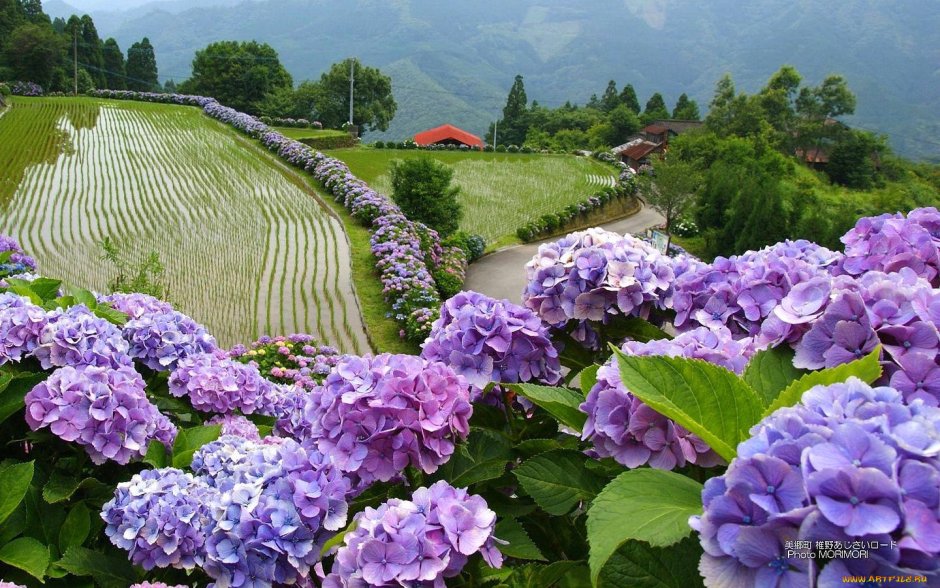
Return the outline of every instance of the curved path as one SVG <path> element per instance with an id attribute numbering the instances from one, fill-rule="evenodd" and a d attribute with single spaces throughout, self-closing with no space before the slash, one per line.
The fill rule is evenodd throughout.
<path id="1" fill-rule="evenodd" d="M 482 293 L 497 299 L 505 298 L 517 304 L 521 302 L 521 296 L 526 284 L 525 265 L 537 252 L 540 244 L 554 241 L 561 238 L 557 236 L 543 241 L 509 247 L 495 252 L 484 257 L 470 265 L 464 288 Z M 607 230 L 623 234 L 628 233 L 642 233 L 648 228 L 663 224 L 666 220 L 661 215 L 648 207 L 643 207 L 637 214 L 600 226 Z"/>

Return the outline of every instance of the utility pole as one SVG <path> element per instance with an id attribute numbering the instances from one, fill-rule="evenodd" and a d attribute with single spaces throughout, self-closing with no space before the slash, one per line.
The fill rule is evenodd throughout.
<path id="1" fill-rule="evenodd" d="M 355 60 L 351 58 L 350 61 L 350 86 L 349 109 L 349 116 L 348 121 L 351 126 L 353 124 L 354 84 L 354 78 Z"/>
<path id="2" fill-rule="evenodd" d="M 74 83 L 73 88 L 73 95 L 77 96 L 78 92 L 78 75 L 77 52 L 77 26 L 73 30 L 73 79 Z"/>
<path id="3" fill-rule="evenodd" d="M 498 118 L 497 118 L 494 123 L 493 142 L 493 144 L 494 152 L 497 144 L 497 134 L 498 122 Z"/>

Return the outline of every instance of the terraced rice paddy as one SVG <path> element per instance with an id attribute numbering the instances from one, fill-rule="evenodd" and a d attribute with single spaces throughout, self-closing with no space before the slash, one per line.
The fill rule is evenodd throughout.
<path id="1" fill-rule="evenodd" d="M 137 258 L 155 250 L 164 264 L 172 303 L 207 326 L 223 345 L 253 341 L 258 335 L 308 332 L 346 352 L 366 352 L 368 346 L 351 282 L 349 247 L 341 224 L 316 198 L 309 185 L 254 144 L 201 114 L 197 108 L 86 99 L 16 99 L 0 121 L 0 233 L 13 235 L 36 258 L 43 273 L 83 287 L 104 290 L 115 269 L 102 260 L 98 242 L 108 235 Z"/>
<path id="2" fill-rule="evenodd" d="M 390 179 L 387 172 L 391 160 L 428 155 L 454 168 L 454 183 L 461 187 L 460 201 L 464 209 L 461 229 L 482 235 L 490 243 L 513 234 L 518 227 L 545 214 L 559 211 L 569 204 L 580 202 L 604 188 L 613 186 L 616 180 L 613 168 L 591 159 L 569 155 L 515 154 L 468 152 L 411 151 L 360 148 L 334 150 L 330 154 L 346 162 L 352 172 L 381 192 L 391 194 Z"/>

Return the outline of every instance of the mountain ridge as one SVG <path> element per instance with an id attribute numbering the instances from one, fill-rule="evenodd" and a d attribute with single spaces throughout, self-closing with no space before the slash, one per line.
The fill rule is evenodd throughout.
<path id="1" fill-rule="evenodd" d="M 333 63 L 352 56 L 391 73 L 400 109 L 388 132 L 371 138 L 400 139 L 419 131 L 424 121 L 451 122 L 477 132 L 499 114 L 515 73 L 524 75 L 528 97 L 551 107 L 567 102 L 584 103 L 592 93 L 601 94 L 609 79 L 634 85 L 643 103 L 655 90 L 662 93 L 670 106 L 683 91 L 707 108 L 715 84 L 725 72 L 731 72 L 740 91 L 755 92 L 780 65 L 793 64 L 814 85 L 829 73 L 843 73 L 860 100 L 856 115 L 847 119 L 851 124 L 888 134 L 897 152 L 917 158 L 940 159 L 939 123 L 932 113 L 940 95 L 940 4 L 895 0 L 846 0 L 837 4 L 808 0 L 756 0 L 743 4 L 729 0 L 715 0 L 704 6 L 688 0 L 598 0 L 574 4 L 561 0 L 476 1 L 472 3 L 443 3 L 433 0 L 350 0 L 341 4 L 319 0 L 246 0 L 234 6 L 206 6 L 223 0 L 202 0 L 199 6 L 178 11 L 179 1 L 157 2 L 126 13 L 91 12 L 102 36 L 115 36 L 123 48 L 147 35 L 155 46 L 161 78 L 186 79 L 194 52 L 216 39 L 257 40 L 272 44 L 296 80 L 315 79 Z"/>

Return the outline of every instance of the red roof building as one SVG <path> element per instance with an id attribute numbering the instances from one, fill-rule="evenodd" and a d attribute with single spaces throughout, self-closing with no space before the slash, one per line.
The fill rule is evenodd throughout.
<path id="1" fill-rule="evenodd" d="M 447 145 L 466 145 L 472 148 L 483 149 L 484 144 L 481 138 L 477 136 L 449 124 L 445 124 L 438 127 L 434 128 L 418 133 L 414 137 L 414 141 L 420 146 L 425 146 L 434 144 Z"/>

